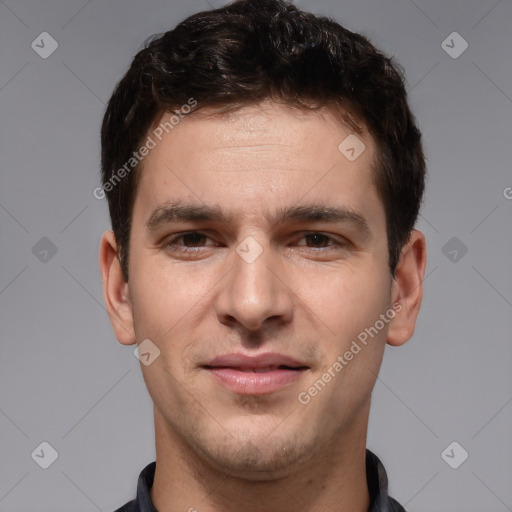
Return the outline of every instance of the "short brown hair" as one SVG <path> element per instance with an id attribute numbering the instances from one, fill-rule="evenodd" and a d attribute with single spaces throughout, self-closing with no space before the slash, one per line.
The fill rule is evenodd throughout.
<path id="1" fill-rule="evenodd" d="M 238 0 L 224 7 L 192 15 L 170 31 L 151 37 L 135 57 L 128 71 L 117 85 L 106 109 L 101 129 L 101 159 L 102 183 L 107 196 L 112 226 L 118 246 L 124 277 L 128 281 L 129 238 L 134 201 L 141 168 L 140 164 L 113 186 L 106 187 L 113 176 L 132 156 L 164 113 L 177 111 L 193 97 L 199 108 L 212 107 L 222 113 L 269 99 L 302 109 L 332 108 L 356 132 L 361 133 L 358 121 L 366 126 L 377 145 L 377 158 L 372 178 L 385 208 L 390 272 L 394 276 L 401 249 L 408 239 L 417 219 L 425 188 L 425 163 L 420 132 L 408 107 L 402 69 L 395 61 L 376 49 L 368 39 L 343 27 L 332 19 L 307 13 L 282 0 Z"/>

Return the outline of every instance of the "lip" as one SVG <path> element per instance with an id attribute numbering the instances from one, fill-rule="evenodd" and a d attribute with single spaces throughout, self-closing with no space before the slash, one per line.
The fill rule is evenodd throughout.
<path id="1" fill-rule="evenodd" d="M 297 381 L 309 367 L 303 363 L 283 354 L 273 353 L 267 353 L 254 356 L 233 353 L 216 357 L 201 367 L 219 382 L 232 391 L 238 394 L 251 395 L 262 395 L 275 392 Z"/>

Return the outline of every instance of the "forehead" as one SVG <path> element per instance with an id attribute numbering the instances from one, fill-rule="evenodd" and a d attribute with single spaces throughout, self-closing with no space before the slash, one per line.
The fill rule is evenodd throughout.
<path id="1" fill-rule="evenodd" d="M 159 134 L 160 139 L 150 132 L 155 144 L 144 160 L 136 199 L 146 215 L 159 204 L 184 198 L 205 204 L 214 201 L 232 211 L 236 210 L 257 216 L 264 209 L 269 210 L 269 203 L 284 208 L 303 199 L 316 204 L 342 205 L 356 210 L 369 209 L 376 215 L 383 214 L 383 209 L 372 181 L 376 149 L 373 139 L 365 129 L 355 139 L 351 129 L 339 121 L 330 110 L 304 111 L 267 102 L 257 105 L 244 107 L 234 112 L 219 115 L 212 110 L 204 109 L 182 117 L 179 123 Z M 170 114 L 162 114 L 159 126 L 164 126 Z"/>
<path id="2" fill-rule="evenodd" d="M 307 166 L 312 156 L 322 163 L 328 160 L 332 163 L 340 156 L 339 144 L 353 131 L 335 117 L 335 113 L 325 108 L 317 111 L 306 111 L 267 100 L 259 104 L 247 106 L 232 112 L 220 114 L 212 109 L 199 110 L 191 115 L 182 117 L 179 124 L 163 136 L 164 141 L 175 147 L 184 142 L 188 142 L 190 137 L 200 142 L 186 158 L 192 166 L 198 159 L 201 169 L 205 163 L 204 154 L 208 153 L 210 169 L 214 168 L 216 162 L 220 159 L 221 166 L 218 170 L 229 170 L 244 171 L 239 165 L 245 160 L 245 155 L 256 154 L 263 160 L 251 161 L 249 170 L 255 170 L 255 166 L 259 163 L 262 170 L 280 170 L 279 164 L 294 163 L 300 171 L 300 160 Z M 371 161 L 374 155 L 373 140 L 364 128 L 364 134 L 357 136 L 366 145 L 362 166 Z M 165 149 L 161 143 L 152 156 L 160 155 Z M 164 125 L 169 115 L 163 114 L 160 119 L 160 126 Z M 227 151 L 230 155 L 229 161 L 223 160 Z M 173 134 L 174 143 L 169 140 Z"/>

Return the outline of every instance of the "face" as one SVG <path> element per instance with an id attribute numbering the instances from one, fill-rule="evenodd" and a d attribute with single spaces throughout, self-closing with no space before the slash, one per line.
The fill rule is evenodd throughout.
<path id="1" fill-rule="evenodd" d="M 148 338 L 161 352 L 150 366 L 140 365 L 155 408 L 157 427 L 171 440 L 222 470 L 257 480 L 264 471 L 283 472 L 298 462 L 315 458 L 365 430 L 371 394 L 380 365 L 387 335 L 399 313 L 393 310 L 393 285 L 389 271 L 385 211 L 370 177 L 377 150 L 367 131 L 357 137 L 366 145 L 361 155 L 351 162 L 337 147 L 351 132 L 327 111 L 306 113 L 265 102 L 222 117 L 197 112 L 188 116 L 156 145 L 146 158 L 134 206 L 130 245 L 129 279 L 126 285 L 128 321 L 138 344 Z"/>

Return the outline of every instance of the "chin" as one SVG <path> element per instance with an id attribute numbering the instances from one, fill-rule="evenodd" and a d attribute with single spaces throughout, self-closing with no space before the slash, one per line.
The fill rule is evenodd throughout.
<path id="1" fill-rule="evenodd" d="M 297 468 L 299 463 L 314 451 L 314 442 L 306 443 L 295 436 L 279 437 L 269 435 L 268 430 L 258 432 L 253 429 L 252 431 L 224 436 L 220 439 L 210 439 L 206 442 L 201 443 L 202 458 L 208 460 L 217 471 L 235 476 L 242 479 L 254 481 L 260 481 L 273 480 L 293 473 Z"/>

